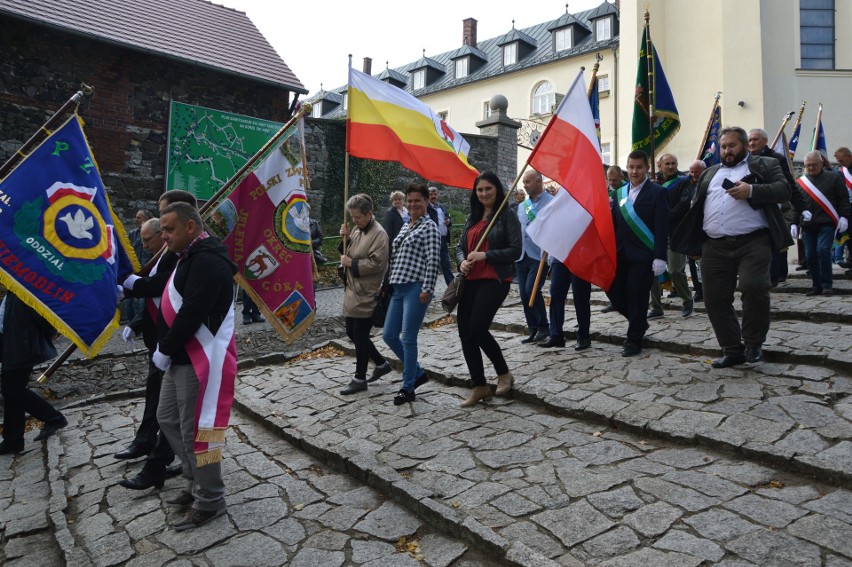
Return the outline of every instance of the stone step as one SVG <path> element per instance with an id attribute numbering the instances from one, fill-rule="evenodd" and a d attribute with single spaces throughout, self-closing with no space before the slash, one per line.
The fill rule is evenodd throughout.
<path id="1" fill-rule="evenodd" d="M 852 325 L 841 322 L 818 322 L 790 319 L 773 321 L 763 348 L 768 360 L 775 363 L 793 365 L 804 364 L 832 368 L 845 375 L 852 375 Z M 682 319 L 679 308 L 674 313 L 669 312 L 664 318 L 649 320 L 650 327 L 642 343 L 647 347 L 656 348 L 672 353 L 687 354 L 710 358 L 720 357 L 720 350 L 711 325 L 705 314 L 701 313 Z M 615 312 L 605 313 L 592 309 L 591 334 L 594 341 L 616 345 L 622 345 L 628 324 L 622 316 Z M 520 335 L 528 335 L 520 300 L 517 295 L 510 294 L 495 318 L 492 328 L 503 330 Z M 576 339 L 576 320 L 570 307 L 565 314 L 564 334 L 569 339 Z"/>
<path id="2" fill-rule="evenodd" d="M 337 391 L 347 384 L 355 366 L 352 357 L 306 358 L 275 367 L 258 367 L 240 373 L 236 403 L 289 441 L 388 494 L 428 520 L 455 527 L 459 536 L 476 538 L 495 562 L 504 559 L 526 565 L 635 565 L 698 565 L 723 561 L 765 565 L 782 563 L 786 555 L 809 565 L 852 560 L 849 538 L 851 493 L 801 475 L 747 461 L 705 446 L 690 447 L 570 416 L 556 407 L 568 402 L 585 377 L 577 375 L 562 383 L 565 373 L 544 375 L 543 366 L 530 362 L 525 371 L 539 370 L 538 377 L 518 376 L 516 391 L 547 394 L 551 405 L 499 398 L 470 409 L 457 406 L 469 390 L 445 382 L 443 376 L 459 380 L 462 361 L 457 339 L 441 327 L 422 331 L 420 345 L 431 376 L 440 378 L 419 388 L 416 402 L 397 407 L 389 403 L 398 386 L 398 372 L 370 385 L 366 392 L 342 397 Z M 601 384 L 588 400 L 603 408 L 612 397 L 602 391 L 636 384 L 644 369 L 658 366 L 647 361 L 632 364 L 628 373 L 605 364 L 610 357 L 597 357 L 602 379 L 609 374 L 607 389 Z M 658 418 L 676 432 L 697 425 L 699 412 L 677 407 L 671 419 Z M 519 541 L 548 558 L 544 564 L 509 556 Z M 741 400 L 755 394 L 748 383 L 731 376 L 724 385 Z M 751 426 L 732 424 L 731 432 L 761 425 L 767 418 L 754 416 Z M 769 442 L 777 427 L 752 436 L 754 442 Z M 658 419 L 652 402 L 644 402 L 647 419 Z M 553 360 L 552 368 L 565 367 L 565 361 Z M 802 445 L 813 441 L 803 436 Z"/>

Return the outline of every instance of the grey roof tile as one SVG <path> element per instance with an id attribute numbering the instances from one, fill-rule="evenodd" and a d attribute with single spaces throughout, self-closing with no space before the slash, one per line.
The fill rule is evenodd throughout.
<path id="1" fill-rule="evenodd" d="M 0 0 L 0 15 L 8 16 L 136 50 L 147 51 L 169 58 L 201 65 L 254 80 L 278 85 L 303 94 L 308 92 L 299 80 L 247 16 L 242 12 L 203 0 L 88 0 L 77 2 L 66 0 Z"/>

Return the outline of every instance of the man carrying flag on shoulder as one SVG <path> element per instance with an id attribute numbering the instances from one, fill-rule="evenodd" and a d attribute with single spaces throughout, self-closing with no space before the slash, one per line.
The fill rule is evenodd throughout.
<path id="1" fill-rule="evenodd" d="M 801 215 L 802 221 L 801 225 L 806 256 L 813 284 L 812 289 L 805 295 L 812 296 L 833 294 L 831 250 L 835 232 L 845 232 L 848 228 L 848 219 L 850 215 L 850 204 L 844 182 L 840 175 L 836 172 L 824 169 L 821 153 L 815 150 L 806 154 L 804 161 L 805 173 L 797 181 L 798 187 L 804 196 L 805 208 Z M 791 235 L 796 238 L 796 225 L 791 226 Z"/>
<path id="2" fill-rule="evenodd" d="M 850 201 L 852 201 L 852 151 L 847 147 L 840 147 L 835 152 L 834 157 L 841 167 L 840 169 L 843 176 Z M 835 255 L 836 258 L 840 258 L 838 265 L 845 268 L 852 268 L 851 260 L 852 262 L 852 256 L 847 255 L 847 261 L 843 262 L 843 253 L 842 249 L 844 246 L 848 249 L 852 248 L 849 244 L 849 235 L 847 230 L 846 234 L 839 235 L 837 247 L 841 249 Z M 846 275 L 851 275 L 848 270 Z"/>
<path id="3" fill-rule="evenodd" d="M 221 449 L 230 414 L 236 373 L 236 352 L 234 334 L 233 278 L 237 268 L 229 259 L 222 243 L 205 231 L 198 211 L 187 203 L 174 203 L 161 211 L 160 224 L 164 241 L 179 260 L 162 296 L 158 324 L 158 346 L 152 357 L 154 364 L 165 372 L 157 415 L 161 430 L 184 464 L 183 474 L 187 481 L 187 487 L 176 504 L 193 504 L 187 515 L 172 526 L 179 531 L 201 526 L 226 512 L 225 491 L 221 468 Z"/>

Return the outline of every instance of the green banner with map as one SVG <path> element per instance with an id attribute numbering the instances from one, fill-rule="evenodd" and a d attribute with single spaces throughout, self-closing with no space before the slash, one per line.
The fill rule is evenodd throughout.
<path id="1" fill-rule="evenodd" d="M 171 101 L 165 190 L 182 189 L 191 192 L 200 200 L 207 200 L 251 158 L 281 127 L 282 123 Z"/>

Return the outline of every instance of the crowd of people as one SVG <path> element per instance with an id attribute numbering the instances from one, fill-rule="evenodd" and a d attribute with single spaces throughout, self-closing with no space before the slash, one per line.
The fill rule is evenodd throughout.
<path id="1" fill-rule="evenodd" d="M 684 318 L 693 316 L 695 303 L 702 300 L 723 355 L 712 363 L 713 369 L 760 362 L 770 323 L 770 289 L 787 278 L 787 249 L 800 239 L 812 283 L 808 296 L 833 294 L 832 262 L 847 262 L 843 257 L 852 197 L 852 151 L 842 147 L 834 154 L 840 169 L 834 171 L 818 151 L 805 155 L 804 173 L 795 180 L 786 158 L 769 149 L 766 131 L 725 128 L 719 134 L 721 163 L 708 168 L 700 159 L 681 172 L 674 154 L 659 155 L 656 178 L 649 177 L 649 157 L 640 150 L 628 154 L 625 173 L 616 165 L 606 171 L 618 261 L 605 312 L 616 311 L 628 321 L 621 356 L 640 355 L 649 320 L 663 316 L 662 287 L 669 281 Z M 512 392 L 514 377 L 490 328 L 513 283 L 518 284 L 528 334 L 519 342 L 543 348 L 564 348 L 565 302 L 571 289 L 578 323 L 576 351 L 591 348 L 591 286 L 558 261 L 545 260 L 550 276 L 550 310 L 545 309 L 540 265 L 545 254 L 528 235 L 527 226 L 552 199 L 539 172 L 527 169 L 516 208 L 505 206 L 506 192 L 498 175 L 486 170 L 475 179 L 470 196 L 470 212 L 457 238 L 452 240 L 450 212 L 440 203 L 438 189 L 417 183 L 391 195 L 391 206 L 378 223 L 374 201 L 366 194 L 353 195 L 345 205 L 352 223 L 340 226 L 340 263 L 346 283 L 342 308 L 347 334 L 356 347 L 355 374 L 340 394 L 353 396 L 392 371 L 371 337 L 379 297 L 389 294 L 381 338 L 402 363 L 402 386 L 391 401 L 397 406 L 416 401 L 416 390 L 430 379 L 418 359 L 418 336 L 440 272 L 448 285 L 460 277 L 457 328 L 471 391 L 459 404 L 466 408 Z M 140 209 L 130 238 L 140 257 L 149 259 L 166 246 L 146 275 L 131 275 L 122 283 L 129 321 L 121 336 L 128 342 L 141 335 L 148 350 L 145 408 L 134 438 L 115 459 L 146 459 L 139 473 L 118 483 L 134 491 L 163 486 L 166 477 L 182 474 L 186 487 L 168 503 L 186 512 L 172 527 L 179 531 L 203 525 L 226 512 L 221 449 L 235 381 L 233 265 L 220 241 L 206 231 L 192 193 L 172 190 L 161 195 L 158 218 Z M 35 440 L 43 440 L 67 425 L 66 417 L 26 386 L 34 366 L 56 356 L 53 328 L 13 294 L 6 294 L 0 308 L 4 427 L 0 455 L 24 450 L 24 420 L 27 413 L 46 423 Z M 483 353 L 497 374 L 494 388 L 487 382 Z M 741 291 L 742 323 L 733 305 L 735 289 Z M 257 321 L 261 314 L 243 310 L 244 322 Z M 459 275 L 453 274 L 449 248 L 452 242 Z"/>

